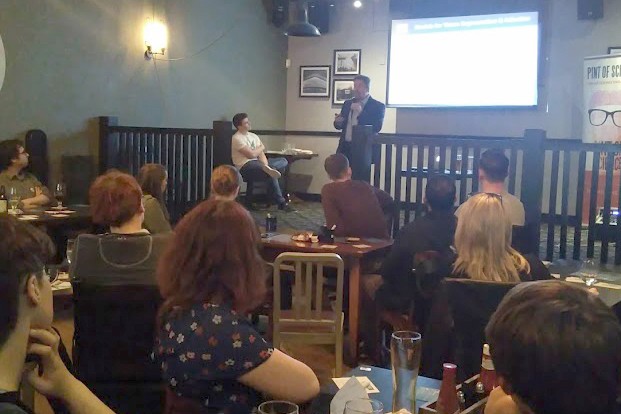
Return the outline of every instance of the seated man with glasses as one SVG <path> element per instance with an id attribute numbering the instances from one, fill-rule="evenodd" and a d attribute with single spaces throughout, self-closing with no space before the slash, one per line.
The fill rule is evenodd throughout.
<path id="1" fill-rule="evenodd" d="M 26 210 L 50 204 L 51 199 L 49 191 L 33 174 L 23 171 L 28 165 L 29 155 L 25 150 L 22 142 L 18 140 L 5 140 L 0 143 L 0 187 L 4 187 L 7 199 L 11 197 L 10 190 L 11 188 L 15 189 L 21 202 L 21 206 Z"/>
<path id="2" fill-rule="evenodd" d="M 63 363 L 59 354 L 60 337 L 51 327 L 53 316 L 53 296 L 50 280 L 44 270 L 44 265 L 53 254 L 54 248 L 49 238 L 38 229 L 11 216 L 0 215 L 0 312 L 2 316 L 0 321 L 0 414 L 26 414 L 32 412 L 20 401 L 19 391 L 23 377 L 35 390 L 48 397 L 59 398 L 64 402 L 71 413 L 113 413 L 81 382 L 72 375 Z M 40 366 L 26 371 L 26 362 L 28 356 Z"/>
<path id="3" fill-rule="evenodd" d="M 482 154 L 479 164 L 479 178 L 480 192 L 499 195 L 502 200 L 503 206 L 508 215 L 513 226 L 525 226 L 525 212 L 523 204 L 518 198 L 513 195 L 508 193 L 505 187 L 505 179 L 507 178 L 509 170 L 509 160 L 501 149 L 489 149 Z M 461 205 L 454 214 L 459 218 L 462 209 Z"/>

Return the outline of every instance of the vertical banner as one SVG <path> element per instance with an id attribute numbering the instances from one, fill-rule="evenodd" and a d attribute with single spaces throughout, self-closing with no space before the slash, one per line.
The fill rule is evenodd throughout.
<path id="1" fill-rule="evenodd" d="M 614 143 L 621 144 L 621 55 L 605 55 L 585 58 L 583 70 L 583 89 L 584 93 L 583 110 L 583 143 Z M 582 222 L 587 224 L 589 216 L 589 202 L 593 173 L 598 175 L 596 215 L 603 208 L 605 187 L 605 168 L 607 153 L 600 154 L 599 171 L 592 171 L 593 156 L 588 152 L 585 175 Z M 621 153 L 615 153 L 611 207 L 618 207 L 621 164 Z"/>

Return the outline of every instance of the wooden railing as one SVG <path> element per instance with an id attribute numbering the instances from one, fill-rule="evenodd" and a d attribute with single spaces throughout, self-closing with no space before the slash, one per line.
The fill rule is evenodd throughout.
<path id="1" fill-rule="evenodd" d="M 368 127 L 356 126 L 352 137 L 356 142 L 351 162 L 355 178 L 366 180 L 392 194 L 397 202 L 398 212 L 393 226 L 396 231 L 423 213 L 424 186 L 430 173 L 444 172 L 456 180 L 459 204 L 465 201 L 469 193 L 479 191 L 478 164 L 481 153 L 490 148 L 502 148 L 510 160 L 510 174 L 507 181 L 508 191 L 519 197 L 525 206 L 528 232 L 532 246 L 541 246 L 539 253 L 544 259 L 597 257 L 604 263 L 611 262 L 614 252 L 614 264 L 621 264 L 621 227 L 610 221 L 611 211 L 621 203 L 621 183 L 619 179 L 619 154 L 621 147 L 613 144 L 585 144 L 576 139 L 547 139 L 543 130 L 526 130 L 522 137 L 493 137 L 410 134 L 373 134 Z M 157 162 L 168 166 L 170 184 L 168 204 L 176 219 L 208 195 L 211 169 L 215 165 L 230 163 L 230 138 L 233 130 L 230 122 L 215 121 L 212 129 L 146 128 L 117 126 L 114 118 L 100 118 L 100 169 L 118 168 L 135 174 L 144 163 Z M 332 132 L 255 130 L 263 136 L 299 136 L 336 138 L 339 134 Z M 602 208 L 601 223 L 596 220 Z"/>
<path id="2" fill-rule="evenodd" d="M 101 172 L 114 168 L 136 175 L 141 167 L 147 163 L 158 163 L 167 167 L 169 186 L 166 198 L 167 207 L 174 222 L 199 202 L 209 196 L 209 188 L 213 163 L 213 135 L 211 129 L 161 128 L 144 127 L 119 126 L 116 118 L 100 117 L 100 139 L 99 168 Z"/>

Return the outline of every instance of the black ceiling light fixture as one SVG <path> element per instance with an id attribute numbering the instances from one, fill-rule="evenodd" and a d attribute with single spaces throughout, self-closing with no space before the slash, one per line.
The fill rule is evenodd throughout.
<path id="1" fill-rule="evenodd" d="M 321 36 L 319 29 L 315 26 L 309 23 L 308 16 L 308 4 L 307 0 L 291 0 L 290 15 L 290 23 L 285 32 L 286 36 L 309 37 L 314 37 Z"/>

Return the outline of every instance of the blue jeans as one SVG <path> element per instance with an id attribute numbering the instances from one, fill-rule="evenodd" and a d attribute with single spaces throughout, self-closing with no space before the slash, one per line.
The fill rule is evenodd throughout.
<path id="1" fill-rule="evenodd" d="M 278 179 L 271 177 L 262 170 L 262 163 L 258 160 L 251 160 L 244 164 L 239 171 L 245 182 L 254 181 L 263 181 L 267 182 L 268 194 L 278 205 L 284 204 L 286 201 L 282 194 L 282 191 Z M 279 171 L 283 174 L 288 164 L 287 160 L 284 158 L 271 158 L 267 160 L 270 167 Z"/>

